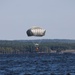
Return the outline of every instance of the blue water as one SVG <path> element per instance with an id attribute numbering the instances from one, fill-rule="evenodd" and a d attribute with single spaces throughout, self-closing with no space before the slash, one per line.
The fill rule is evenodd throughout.
<path id="1" fill-rule="evenodd" d="M 50 74 L 57 75 L 66 75 L 68 73 L 72 74 L 70 75 L 75 75 L 75 54 L 53 54 L 39 53 L 40 54 L 36 53 L 37 54 L 33 53 L 29 53 L 27 54 L 19 54 L 15 55 L 17 54 L 9 55 L 11 54 L 0 55 L 0 75 L 52 75 Z"/>

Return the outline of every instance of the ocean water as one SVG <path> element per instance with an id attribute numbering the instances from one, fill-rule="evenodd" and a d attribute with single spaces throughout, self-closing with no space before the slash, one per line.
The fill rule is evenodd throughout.
<path id="1" fill-rule="evenodd" d="M 52 54 L 44 53 L 28 53 L 26 54 L 3 54 L 5 55 L 1 54 L 0 57 L 0 75 L 67 75 L 67 73 L 70 73 L 70 75 L 75 75 L 75 54 L 66 54 L 68 53 L 62 54 L 58 54 L 52 53 L 54 54 L 50 53 Z"/>

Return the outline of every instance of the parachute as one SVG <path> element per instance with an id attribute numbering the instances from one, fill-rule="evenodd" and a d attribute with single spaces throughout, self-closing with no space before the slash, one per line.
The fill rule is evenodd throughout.
<path id="1" fill-rule="evenodd" d="M 45 35 L 46 30 L 39 27 L 35 27 L 28 29 L 26 33 L 27 33 L 28 36 L 36 36 L 40 37 Z"/>
<path id="2" fill-rule="evenodd" d="M 46 31 L 46 30 L 40 27 L 33 27 L 29 29 L 26 31 L 27 36 L 30 37 L 34 36 L 35 37 L 43 37 L 45 35 Z M 42 40 L 40 40 L 37 42 L 32 41 L 32 42 L 36 48 L 36 50 L 37 52 L 39 48 L 38 48 Z"/>

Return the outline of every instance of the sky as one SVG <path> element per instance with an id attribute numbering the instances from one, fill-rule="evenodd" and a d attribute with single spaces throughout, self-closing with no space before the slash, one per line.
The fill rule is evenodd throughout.
<path id="1" fill-rule="evenodd" d="M 31 28 L 33 26 L 38 26 L 42 28 L 46 29 L 46 33 L 45 36 L 41 37 L 44 39 L 75 39 L 75 0 L 0 0 L 0 40 L 25 40 L 33 38 L 33 39 L 38 38 L 40 37 L 28 37 L 26 33 L 27 29 Z"/>

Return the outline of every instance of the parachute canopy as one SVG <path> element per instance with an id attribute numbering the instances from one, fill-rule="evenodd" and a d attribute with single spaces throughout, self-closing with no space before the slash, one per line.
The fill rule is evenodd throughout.
<path id="1" fill-rule="evenodd" d="M 46 30 L 39 27 L 33 27 L 29 29 L 28 28 L 27 32 L 26 32 L 28 36 L 40 36 L 38 37 L 43 36 L 44 36 L 46 31 Z"/>

